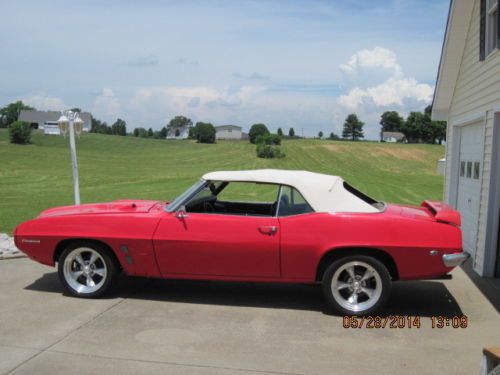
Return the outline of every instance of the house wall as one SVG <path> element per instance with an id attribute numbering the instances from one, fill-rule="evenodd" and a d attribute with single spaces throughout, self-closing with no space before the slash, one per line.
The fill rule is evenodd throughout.
<path id="1" fill-rule="evenodd" d="M 242 139 L 242 130 L 232 129 L 232 131 L 229 131 L 229 129 L 225 129 L 227 130 L 217 130 L 216 134 L 216 138 L 219 139 Z"/>
<path id="2" fill-rule="evenodd" d="M 482 166 L 482 175 L 476 255 L 474 262 L 474 269 L 482 275 L 484 271 L 486 232 L 488 213 L 488 203 L 492 158 L 493 131 L 495 112 L 500 111 L 500 51 L 496 51 L 491 54 L 483 61 L 479 60 L 480 0 L 475 0 L 475 2 L 459 73 L 448 116 L 446 168 L 444 200 L 455 206 L 453 191 L 455 184 L 452 171 L 456 171 L 457 166 L 452 156 L 459 129 L 458 125 L 465 123 L 469 118 L 484 125 L 484 156 Z"/>

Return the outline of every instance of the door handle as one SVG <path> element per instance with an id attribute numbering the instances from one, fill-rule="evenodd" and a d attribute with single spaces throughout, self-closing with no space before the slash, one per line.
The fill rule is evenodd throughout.
<path id="1" fill-rule="evenodd" d="M 263 227 L 259 227 L 258 229 L 262 234 L 266 234 L 270 236 L 275 234 L 277 231 L 277 227 L 275 226 L 261 226 Z"/>

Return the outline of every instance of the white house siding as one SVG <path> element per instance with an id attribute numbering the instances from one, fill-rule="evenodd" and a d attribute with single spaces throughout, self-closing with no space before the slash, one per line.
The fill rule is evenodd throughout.
<path id="1" fill-rule="evenodd" d="M 216 127 L 216 138 L 221 140 L 225 139 L 230 140 L 237 140 L 242 139 L 242 129 L 240 128 L 223 128 L 221 129 Z"/>
<path id="2" fill-rule="evenodd" d="M 479 61 L 479 51 L 480 1 L 476 0 L 475 3 L 460 69 L 448 117 L 447 153 L 446 157 L 447 163 L 447 169 L 445 181 L 445 200 L 449 203 L 451 181 L 450 164 L 452 157 L 454 124 L 458 124 L 467 118 L 484 115 L 486 120 L 481 120 L 484 124 L 484 156 L 482 166 L 481 197 L 480 202 L 478 232 L 476 246 L 476 252 L 474 263 L 476 271 L 483 275 L 483 270 L 488 201 L 494 120 L 494 110 L 500 109 L 500 51 L 495 51 L 483 61 Z"/>

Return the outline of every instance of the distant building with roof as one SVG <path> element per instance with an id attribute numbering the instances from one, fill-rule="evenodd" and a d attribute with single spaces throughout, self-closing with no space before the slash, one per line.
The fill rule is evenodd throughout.
<path id="1" fill-rule="evenodd" d="M 60 132 L 58 124 L 58 120 L 61 116 L 61 112 L 57 111 L 49 111 L 27 110 L 21 110 L 19 117 L 19 121 L 23 121 L 29 123 L 33 129 L 38 129 L 43 130 L 45 135 L 60 135 Z M 91 114 L 88 112 L 80 112 L 79 115 L 84 122 L 83 127 L 83 132 L 89 132 L 91 127 Z"/>
<path id="2" fill-rule="evenodd" d="M 406 142 L 406 138 L 404 134 L 400 132 L 395 132 L 385 131 L 387 132 L 382 132 L 381 139 L 384 142 L 392 143 L 401 142 Z"/>
<path id="3" fill-rule="evenodd" d="M 180 127 L 168 127 L 167 132 L 166 139 L 178 139 L 176 140 L 183 139 L 187 139 L 189 135 L 189 130 L 193 127 L 191 126 L 184 126 Z"/>
<path id="4" fill-rule="evenodd" d="M 223 139 L 230 140 L 239 140 L 243 139 L 242 127 L 234 125 L 222 125 L 220 126 L 215 126 L 216 134 L 216 139 L 225 140 Z"/>

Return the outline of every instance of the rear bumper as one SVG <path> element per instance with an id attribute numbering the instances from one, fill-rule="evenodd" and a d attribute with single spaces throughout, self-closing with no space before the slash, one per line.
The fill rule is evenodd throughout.
<path id="1" fill-rule="evenodd" d="M 442 258 L 443 262 L 446 267 L 455 267 L 460 265 L 464 263 L 470 256 L 467 252 L 460 252 L 462 253 L 444 254 Z"/>

